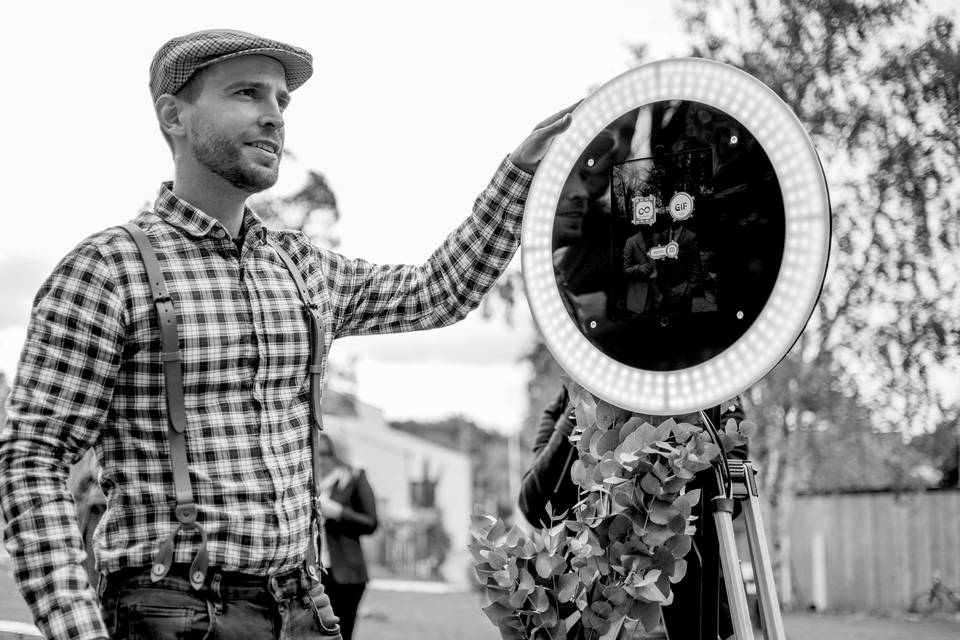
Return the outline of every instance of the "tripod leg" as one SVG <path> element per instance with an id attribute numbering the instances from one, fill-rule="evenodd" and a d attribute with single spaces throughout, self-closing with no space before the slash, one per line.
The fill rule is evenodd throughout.
<path id="1" fill-rule="evenodd" d="M 733 500 L 726 498 L 713 498 L 714 517 L 718 537 L 721 562 L 724 574 L 724 579 L 734 630 L 737 640 L 753 640 L 753 626 L 749 615 L 749 611 L 732 522 Z"/>
<path id="2" fill-rule="evenodd" d="M 760 516 L 760 508 L 758 496 L 752 490 L 743 503 L 748 539 L 752 557 L 754 561 L 754 573 L 756 577 L 763 626 L 767 640 L 783 640 L 785 636 L 780 608 L 773 575 L 771 562 L 765 534 Z"/>

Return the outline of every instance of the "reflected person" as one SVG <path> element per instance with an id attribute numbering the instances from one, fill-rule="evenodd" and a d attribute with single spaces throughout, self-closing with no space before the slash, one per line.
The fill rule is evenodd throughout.
<path id="1" fill-rule="evenodd" d="M 625 304 L 627 309 L 636 314 L 643 314 L 656 308 L 659 303 L 660 292 L 656 284 L 658 274 L 656 262 L 648 256 L 649 244 L 646 238 L 648 231 L 641 228 L 626 241 L 623 251 L 623 271 L 627 281 Z"/>

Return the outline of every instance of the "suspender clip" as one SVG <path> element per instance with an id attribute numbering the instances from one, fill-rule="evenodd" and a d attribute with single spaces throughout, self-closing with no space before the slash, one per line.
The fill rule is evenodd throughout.
<path id="1" fill-rule="evenodd" d="M 196 521 L 197 510 L 196 505 L 192 502 L 188 502 L 190 503 L 178 504 L 175 510 L 176 519 L 183 525 L 193 525 Z"/>

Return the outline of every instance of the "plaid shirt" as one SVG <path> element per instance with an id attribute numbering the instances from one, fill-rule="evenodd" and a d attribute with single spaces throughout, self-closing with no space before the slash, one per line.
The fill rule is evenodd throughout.
<path id="1" fill-rule="evenodd" d="M 309 343 L 307 316 L 291 275 L 265 240 L 267 234 L 278 240 L 294 259 L 323 315 L 326 348 L 336 337 L 426 329 L 454 323 L 476 307 L 515 253 L 530 176 L 505 160 L 467 219 L 422 266 L 379 266 L 313 246 L 302 233 L 268 231 L 249 208 L 244 215 L 245 238 L 240 252 L 222 225 L 174 196 L 165 183 L 153 210 L 134 219 L 151 239 L 177 310 L 188 427 L 186 440 L 190 477 L 201 523 L 209 535 L 210 565 L 261 575 L 296 567 L 304 560 L 310 520 Z M 38 292 L 9 405 L 9 418 L 0 435 L 0 494 L 6 526 L 6 546 L 12 557 L 16 578 L 41 630 L 50 638 L 106 637 L 94 592 L 82 567 L 83 550 L 73 501 L 65 485 L 69 466 L 91 445 L 102 464 L 101 482 L 109 502 L 95 541 L 101 571 L 150 565 L 157 545 L 176 525 L 158 328 L 145 270 L 131 238 L 115 227 L 91 236 L 65 257 Z M 175 562 L 191 563 L 199 538 L 194 532 L 177 538 Z"/>

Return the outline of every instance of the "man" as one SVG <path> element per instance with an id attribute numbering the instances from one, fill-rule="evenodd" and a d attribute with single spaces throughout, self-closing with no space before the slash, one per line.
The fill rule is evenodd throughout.
<path id="1" fill-rule="evenodd" d="M 73 639 L 142 637 L 285 638 L 340 637 L 313 562 L 311 428 L 325 366 L 312 360 L 312 318 L 319 316 L 318 359 L 339 336 L 428 329 L 457 321 L 478 304 L 517 249 L 521 216 L 531 176 L 553 137 L 570 125 L 569 111 L 545 121 L 502 163 L 469 217 L 422 266 L 378 266 L 312 246 L 302 233 L 267 231 L 245 201 L 276 182 L 284 143 L 284 112 L 294 91 L 312 75 L 312 58 L 304 49 L 246 33 L 219 29 L 174 38 L 159 49 L 151 66 L 150 87 L 159 126 L 174 155 L 174 181 L 163 185 L 153 209 L 133 219 L 158 257 L 161 276 L 149 280 L 138 247 L 124 229 L 108 229 L 86 239 L 62 260 L 37 294 L 0 442 L 0 493 L 15 577 L 41 631 L 49 638 Z M 100 463 L 108 507 L 94 537 L 104 614 L 83 567 L 84 555 L 74 507 L 66 485 L 68 467 L 92 446 Z M 179 327 L 171 349 L 161 345 L 169 332 L 157 320 Z M 183 466 L 170 459 L 185 449 Z"/>

